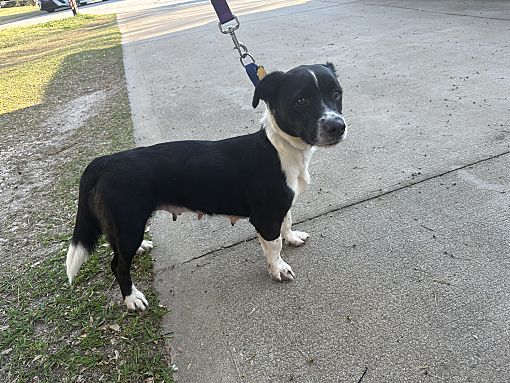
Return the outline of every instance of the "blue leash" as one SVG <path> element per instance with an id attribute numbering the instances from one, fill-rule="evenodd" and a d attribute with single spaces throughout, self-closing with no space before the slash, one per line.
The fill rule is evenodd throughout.
<path id="1" fill-rule="evenodd" d="M 210 0 L 218 17 L 219 21 L 218 25 L 221 33 L 230 35 L 234 44 L 234 48 L 238 51 L 240 57 L 240 61 L 254 86 L 256 86 L 262 78 L 266 76 L 266 72 L 263 66 L 256 64 L 254 57 L 249 53 L 247 47 L 236 38 L 235 31 L 239 28 L 240 23 L 236 16 L 232 14 L 226 0 Z"/>

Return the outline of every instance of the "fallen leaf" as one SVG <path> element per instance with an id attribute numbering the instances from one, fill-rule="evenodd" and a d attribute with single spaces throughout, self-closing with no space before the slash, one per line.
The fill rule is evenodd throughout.
<path id="1" fill-rule="evenodd" d="M 42 358 L 42 355 L 38 355 L 34 357 L 32 361 L 33 362 L 35 362 Z"/>

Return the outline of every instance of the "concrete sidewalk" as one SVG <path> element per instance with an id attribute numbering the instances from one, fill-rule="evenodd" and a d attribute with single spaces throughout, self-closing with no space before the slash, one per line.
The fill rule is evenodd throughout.
<path id="1" fill-rule="evenodd" d="M 312 185 L 298 201 L 293 214 L 299 228 L 312 234 L 308 244 L 301 248 L 284 248 L 283 255 L 298 276 L 293 283 L 281 284 L 270 281 L 252 226 L 245 222 L 232 228 L 225 218 L 208 218 L 198 222 L 194 216 L 184 216 L 174 223 L 167 214 L 157 214 L 151 227 L 155 241 L 156 281 L 162 303 L 171 309 L 164 322 L 179 371 L 175 379 L 182 382 L 358 382 L 364 371 L 363 382 L 510 382 L 510 101 L 510 5 L 504 2 L 334 1 L 246 1 L 230 2 L 235 14 L 241 16 L 240 38 L 267 70 L 285 70 L 303 63 L 334 62 L 344 89 L 344 111 L 351 130 L 347 142 L 333 149 L 318 151 L 311 162 Z M 172 2 L 149 11 L 120 14 L 119 20 L 124 36 L 125 63 L 137 139 L 139 145 L 186 138 L 217 139 L 256 131 L 263 108 L 251 110 L 252 89 L 226 37 L 218 31 L 208 2 Z"/>

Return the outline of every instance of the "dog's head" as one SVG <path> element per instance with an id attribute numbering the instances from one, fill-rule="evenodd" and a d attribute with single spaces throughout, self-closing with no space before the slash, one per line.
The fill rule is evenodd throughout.
<path id="1" fill-rule="evenodd" d="M 252 104 L 255 109 L 261 99 L 265 101 L 279 128 L 289 135 L 301 138 L 307 145 L 328 146 L 334 145 L 341 141 L 346 135 L 346 127 L 345 120 L 342 114 L 342 89 L 337 79 L 334 66 L 330 62 L 323 65 L 303 65 L 286 72 L 272 72 L 260 81 L 255 90 Z"/>

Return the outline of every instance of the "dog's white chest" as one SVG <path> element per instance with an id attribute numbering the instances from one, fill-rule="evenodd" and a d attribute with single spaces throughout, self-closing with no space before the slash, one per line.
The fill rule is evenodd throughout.
<path id="1" fill-rule="evenodd" d="M 281 164 L 282 170 L 286 178 L 286 182 L 289 187 L 294 193 L 293 203 L 310 182 L 310 175 L 308 171 L 308 166 L 312 155 L 316 148 L 307 144 L 297 137 L 291 136 L 281 130 L 277 124 L 269 110 L 267 109 L 262 122 L 266 129 L 266 133 L 269 140 L 276 149 Z"/>
<path id="2" fill-rule="evenodd" d="M 301 151 L 284 151 L 278 153 L 283 171 L 285 175 L 287 184 L 294 193 L 293 203 L 297 198 L 305 189 L 308 184 L 310 184 L 310 175 L 308 171 L 308 167 L 311 156 L 314 150 L 311 147 L 309 150 Z"/>

